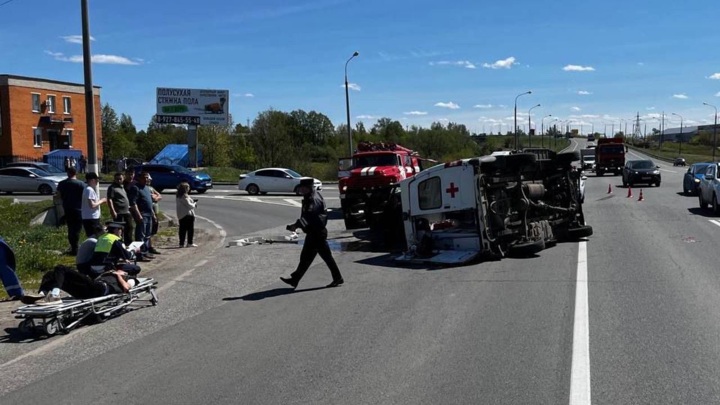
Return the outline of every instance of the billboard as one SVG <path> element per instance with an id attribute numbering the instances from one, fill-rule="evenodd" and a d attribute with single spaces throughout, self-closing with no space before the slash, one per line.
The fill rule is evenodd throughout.
<path id="1" fill-rule="evenodd" d="M 156 118 L 158 123 L 171 124 L 214 125 L 226 125 L 230 122 L 228 116 L 229 106 L 229 90 L 223 90 L 168 88 L 157 88 L 156 97 L 157 105 Z"/>

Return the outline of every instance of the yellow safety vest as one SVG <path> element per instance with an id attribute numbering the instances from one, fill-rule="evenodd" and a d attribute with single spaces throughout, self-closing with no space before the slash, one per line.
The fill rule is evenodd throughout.
<path id="1" fill-rule="evenodd" d="M 116 241 L 121 240 L 120 236 L 110 233 L 106 233 L 99 237 L 94 251 L 96 253 L 104 253 L 109 254 L 111 250 L 112 246 Z"/>

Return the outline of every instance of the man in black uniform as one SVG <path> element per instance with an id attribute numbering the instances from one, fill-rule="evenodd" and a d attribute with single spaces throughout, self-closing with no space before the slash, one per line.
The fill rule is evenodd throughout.
<path id="1" fill-rule="evenodd" d="M 81 210 L 82 206 L 83 195 L 86 185 L 81 181 L 76 178 L 76 170 L 73 168 L 67 168 L 67 179 L 60 181 L 57 187 L 56 197 L 61 199 L 68 231 L 68 239 L 70 246 L 68 253 L 74 256 L 78 254 L 79 238 L 80 232 L 83 226 Z"/>
<path id="2" fill-rule="evenodd" d="M 331 272 L 333 280 L 327 287 L 336 287 L 344 283 L 342 276 L 336 263 L 333 258 L 327 242 L 327 210 L 322 196 L 316 192 L 313 186 L 313 179 L 302 179 L 299 186 L 299 192 L 304 196 L 301 211 L 301 217 L 294 224 L 288 225 L 286 229 L 293 232 L 298 228 L 302 229 L 306 236 L 297 269 L 288 278 L 280 277 L 281 280 L 295 288 L 312 263 L 317 253 L 324 260 Z"/>

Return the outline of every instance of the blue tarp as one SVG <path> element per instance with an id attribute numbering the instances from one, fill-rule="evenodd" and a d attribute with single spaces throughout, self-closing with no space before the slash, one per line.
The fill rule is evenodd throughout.
<path id="1" fill-rule="evenodd" d="M 43 162 L 48 163 L 54 166 L 63 171 L 65 171 L 64 161 L 66 157 L 71 158 L 75 158 L 76 162 L 76 167 L 83 152 L 77 149 L 58 149 L 47 153 L 43 157 Z"/>
<path id="2" fill-rule="evenodd" d="M 188 144 L 169 144 L 154 157 L 150 162 L 154 164 L 166 164 L 179 165 L 187 168 L 189 164 L 189 159 Z M 200 162 L 202 162 L 202 155 L 200 152 L 199 157 Z"/>

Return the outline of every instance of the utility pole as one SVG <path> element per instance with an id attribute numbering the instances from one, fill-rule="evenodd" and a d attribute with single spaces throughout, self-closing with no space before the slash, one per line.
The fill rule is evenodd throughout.
<path id="1" fill-rule="evenodd" d="M 88 161 L 87 172 L 99 172 L 97 157 L 97 151 L 95 127 L 95 120 L 94 97 L 92 76 L 89 22 L 89 16 L 87 0 L 81 0 L 82 28 L 83 52 L 84 81 L 85 93 L 85 108 L 86 114 Z"/>

